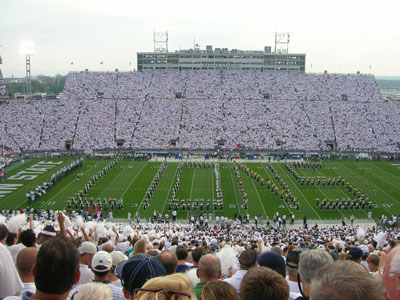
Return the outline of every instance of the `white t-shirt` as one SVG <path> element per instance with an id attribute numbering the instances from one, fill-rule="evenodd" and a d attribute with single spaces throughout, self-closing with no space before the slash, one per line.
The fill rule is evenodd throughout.
<path id="1" fill-rule="evenodd" d="M 28 282 L 30 283 L 23 283 L 24 287 L 20 290 L 20 296 L 9 296 L 3 299 L 4 300 L 15 300 L 22 299 L 22 295 L 27 291 L 34 294 L 36 291 L 36 287 L 34 283 L 32 282 Z"/>
<path id="2" fill-rule="evenodd" d="M 94 274 L 87 264 L 80 264 L 80 272 L 81 274 L 79 282 L 74 286 L 92 282 L 94 279 Z"/>
<path id="3" fill-rule="evenodd" d="M 296 299 L 296 298 L 301 296 L 300 289 L 299 291 L 298 283 L 294 281 L 289 280 L 288 276 L 285 277 L 287 278 L 285 278 L 289 286 L 290 294 L 290 299 Z"/>
<path id="4" fill-rule="evenodd" d="M 240 285 L 243 278 L 247 272 L 247 270 L 239 270 L 230 278 L 224 279 L 224 281 L 228 283 L 234 287 L 237 294 L 239 295 L 240 291 Z"/>
<path id="5" fill-rule="evenodd" d="M 0 243 L 0 260 L 1 264 L 0 271 L 0 298 L 4 298 L 13 295 L 17 292 L 23 288 L 23 285 L 18 274 L 16 269 L 11 255 L 7 247 Z"/>
<path id="6" fill-rule="evenodd" d="M 115 281 L 111 281 L 111 283 L 117 286 L 122 288 L 122 284 L 120 279 L 119 279 Z"/>
<path id="7" fill-rule="evenodd" d="M 15 265 L 16 263 L 16 259 L 18 254 L 22 249 L 27 248 L 21 243 L 17 243 L 19 244 L 12 245 L 8 247 L 8 249 L 10 252 L 12 256 L 14 263 Z"/>

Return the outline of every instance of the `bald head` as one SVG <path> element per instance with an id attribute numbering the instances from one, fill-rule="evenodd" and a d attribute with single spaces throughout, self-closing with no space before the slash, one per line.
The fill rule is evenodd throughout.
<path id="1" fill-rule="evenodd" d="M 36 261 L 36 257 L 38 252 L 38 249 L 33 247 L 28 247 L 30 248 L 25 248 L 20 251 L 17 256 L 16 261 L 16 267 L 20 276 L 22 281 L 25 282 L 24 277 L 27 281 L 30 277 L 33 281 L 32 269 Z"/>
<path id="2" fill-rule="evenodd" d="M 220 279 L 221 277 L 221 264 L 219 258 L 212 254 L 207 254 L 203 256 L 200 259 L 197 271 L 197 275 L 201 282 L 216 280 Z"/>
<path id="3" fill-rule="evenodd" d="M 167 272 L 167 275 L 172 274 L 176 272 L 176 268 L 178 264 L 178 260 L 175 254 L 176 253 L 174 253 L 170 251 L 164 251 L 155 257 L 163 264 L 163 265 Z"/>
<path id="4" fill-rule="evenodd" d="M 393 248 L 387 256 L 385 261 L 383 273 L 383 280 L 387 295 L 390 300 L 396 300 L 400 299 L 400 284 L 399 286 L 400 278 L 400 246 L 396 246 L 398 247 Z"/>
<path id="5" fill-rule="evenodd" d="M 114 251 L 114 246 L 111 244 L 108 243 L 106 244 L 102 247 L 102 250 L 107 252 L 110 253 Z"/>

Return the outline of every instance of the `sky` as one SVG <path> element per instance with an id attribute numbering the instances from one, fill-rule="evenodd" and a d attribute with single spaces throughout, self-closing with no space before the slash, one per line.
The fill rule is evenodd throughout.
<path id="1" fill-rule="evenodd" d="M 92 71 L 105 71 L 117 69 L 127 71 L 136 68 L 136 52 L 153 51 L 153 28 L 169 31 L 169 51 L 193 48 L 194 40 L 204 49 L 206 45 L 221 48 L 248 50 L 263 50 L 264 46 L 270 46 L 274 49 L 275 32 L 290 32 L 289 53 L 306 53 L 306 72 L 320 73 L 326 70 L 331 73 L 370 73 L 380 76 L 400 76 L 400 2 L 392 0 L 376 1 L 340 0 L 332 1 L 310 0 L 263 1 L 209 0 L 196 1 L 164 0 L 143 1 L 125 0 L 0 0 L 0 54 L 4 62 L 0 67 L 4 77 L 25 77 L 25 58 L 20 52 L 20 41 L 34 41 L 35 53 L 31 59 L 32 75 L 53 75 L 88 69 Z"/>

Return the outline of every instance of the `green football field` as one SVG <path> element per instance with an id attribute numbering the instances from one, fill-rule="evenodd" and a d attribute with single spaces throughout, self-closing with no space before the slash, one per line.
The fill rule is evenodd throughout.
<path id="1" fill-rule="evenodd" d="M 13 209 L 23 207 L 42 208 L 55 210 L 60 209 L 67 209 L 67 200 L 76 195 L 94 175 L 107 166 L 112 161 L 97 159 L 85 159 L 82 166 L 59 181 L 43 196 L 28 205 L 25 194 L 44 182 L 49 181 L 51 174 L 70 162 L 68 158 L 61 159 L 27 159 L 23 164 L 19 162 L 6 169 L 6 181 L 0 184 L 0 209 Z M 138 209 L 142 218 L 151 216 L 154 210 L 168 214 L 168 201 L 171 197 L 178 170 L 179 162 L 169 162 L 149 202 L 150 206 L 147 211 L 143 211 L 142 202 L 162 162 L 119 160 L 116 166 L 94 184 L 85 198 L 102 198 L 123 199 L 124 210 L 114 210 L 113 218 L 127 218 L 129 212 L 134 216 Z M 251 217 L 258 215 L 273 217 L 275 213 L 289 216 L 292 211 L 298 219 L 306 215 L 309 220 L 319 220 L 340 219 L 345 215 L 348 219 L 352 214 L 358 219 L 367 219 L 368 208 L 357 210 L 322 210 L 316 206 L 316 198 L 330 200 L 354 198 L 345 186 L 322 186 L 301 185 L 285 167 L 285 163 L 271 163 L 280 177 L 300 203 L 299 211 L 291 202 L 285 202 L 264 186 L 241 171 L 239 172 L 248 201 L 248 211 Z M 322 163 L 322 168 L 296 168 L 299 176 L 341 177 L 373 202 L 372 219 L 384 214 L 389 215 L 400 211 L 400 162 L 366 161 L 348 161 L 327 161 Z M 212 167 L 202 167 L 198 168 L 188 167 L 184 164 L 175 198 L 187 200 L 204 199 L 204 204 L 209 198 L 211 203 L 217 198 L 216 187 L 216 176 Z M 232 217 L 236 214 L 246 215 L 238 181 L 235 174 L 232 163 L 219 162 L 224 207 L 222 211 L 215 210 L 212 204 L 207 214 Z M 274 174 L 269 170 L 266 162 L 245 162 L 246 167 L 255 172 L 265 179 L 277 184 Z M 178 219 L 188 219 L 188 212 L 178 211 Z M 78 172 L 82 174 L 78 182 L 77 178 Z M 204 205 L 203 213 L 207 212 Z M 202 213 L 197 210 L 196 215 Z"/>

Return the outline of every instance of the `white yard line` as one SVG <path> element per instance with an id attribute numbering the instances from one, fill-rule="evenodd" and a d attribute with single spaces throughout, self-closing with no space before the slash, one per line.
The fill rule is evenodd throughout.
<path id="1" fill-rule="evenodd" d="M 260 163 L 263 169 L 265 170 L 266 174 L 271 180 L 272 182 L 272 178 L 270 174 L 269 173 L 269 172 L 262 163 Z M 287 204 L 285 200 L 284 201 L 283 200 L 284 204 L 290 213 L 294 213 L 293 212 Z"/>
<path id="2" fill-rule="evenodd" d="M 318 185 L 316 186 L 317 188 L 324 196 L 326 198 L 329 200 L 329 197 L 322 191 Z M 326 176 L 323 173 L 317 170 L 317 172 L 319 172 L 322 176 Z M 347 197 L 349 196 L 347 195 L 339 188 L 340 191 Z M 308 177 L 304 172 L 300 171 L 305 177 Z M 340 212 L 342 216 L 344 216 L 343 212 L 340 210 L 336 210 Z"/>
<path id="3" fill-rule="evenodd" d="M 297 186 L 296 184 L 289 175 L 287 175 L 283 169 L 282 173 L 283 171 L 285 174 L 294 185 L 298 191 L 299 191 L 302 196 L 306 201 L 311 208 L 314 212 L 319 218 L 320 220 L 322 219 L 315 209 L 312 206 L 308 200 L 302 192 Z M 283 168 L 279 165 L 281 164 L 277 164 L 277 166 L 281 169 Z"/>
<path id="4" fill-rule="evenodd" d="M 139 175 L 143 170 L 148 163 L 150 161 L 147 161 L 136 175 L 131 181 L 123 193 L 120 197 L 121 200 L 126 193 L 132 184 Z"/>
<path id="5" fill-rule="evenodd" d="M 40 207 L 41 208 L 45 205 L 57 195 L 65 189 L 74 182 L 76 181 L 76 178 L 73 178 L 71 182 L 62 189 L 59 191 L 49 199 L 43 203 Z M 93 165 L 92 167 L 91 167 L 82 174 L 84 174 L 90 170 L 90 169 L 94 167 Z M 65 205 L 62 210 L 64 210 L 67 205 Z"/>
<path id="6" fill-rule="evenodd" d="M 385 210 L 391 215 L 393 213 L 391 212 L 384 207 L 379 203 L 378 203 L 374 200 L 373 202 L 377 205 Z M 347 181 L 348 181 L 353 184 L 354 184 L 353 180 L 347 179 Z M 366 195 L 368 195 L 371 193 L 362 192 Z M 353 171 L 352 170 L 348 168 L 348 169 L 354 173 L 358 175 L 358 174 Z M 372 200 L 374 198 L 370 197 L 368 197 Z M 348 167 L 344 166 L 345 167 L 347 168 Z M 360 191 L 362 190 L 360 189 L 359 189 Z M 380 190 L 379 187 L 378 189 Z"/>
<path id="7" fill-rule="evenodd" d="M 178 167 L 177 166 L 176 171 L 171 181 L 171 182 L 167 195 L 166 193 L 166 198 L 164 202 L 163 211 L 162 209 L 162 214 L 164 214 L 165 206 L 166 206 L 169 194 L 171 192 L 172 186 L 174 182 L 174 180 L 177 174 L 179 168 L 179 164 Z"/>
<path id="8" fill-rule="evenodd" d="M 212 203 L 210 205 L 212 206 L 213 214 L 213 219 L 215 219 L 215 212 L 213 202 L 214 204 L 214 198 L 215 200 L 214 195 L 214 170 L 216 169 L 211 169 L 212 181 L 211 179 L 212 185 Z M 217 180 L 217 177 L 216 178 Z"/>
<path id="9" fill-rule="evenodd" d="M 356 175 L 361 177 L 365 180 L 369 182 L 374 186 L 380 190 L 394 200 L 399 204 L 400 204 L 400 202 L 396 199 L 390 195 L 382 189 L 380 188 L 372 182 L 366 178 L 364 177 L 363 177 L 352 170 L 345 165 L 342 165 Z"/>
<path id="10" fill-rule="evenodd" d="M 265 215 L 265 219 L 268 216 L 265 209 L 263 204 L 262 203 L 261 198 L 259 194 L 256 186 L 253 179 L 251 177 L 250 179 L 251 181 L 257 194 L 259 201 L 263 209 Z"/>
<path id="11" fill-rule="evenodd" d="M 338 186 L 339 191 L 345 195 L 347 197 L 349 196 L 339 187 Z M 321 171 L 317 170 L 317 172 L 318 172 L 323 176 L 325 176 Z M 362 209 L 360 210 L 363 211 L 368 217 L 368 213 L 364 211 L 366 210 Z M 326 196 L 319 187 L 317 188 Z M 334 170 L 334 172 L 340 176 L 341 175 Z M 343 213 L 339 210 L 342 214 L 343 216 Z"/>
<path id="12" fill-rule="evenodd" d="M 241 215 L 240 208 L 240 206 L 238 200 L 236 189 L 233 178 L 232 173 L 231 166 L 228 166 L 229 170 L 230 170 L 230 174 L 232 182 L 232 184 L 234 189 L 235 197 L 237 205 L 239 211 L 239 215 Z"/>
<path id="13" fill-rule="evenodd" d="M 128 169 L 126 165 L 124 169 L 124 170 L 121 171 L 103 190 L 98 197 L 98 198 L 102 198 L 101 197 L 111 184 L 123 174 L 121 173 L 125 173 L 123 172 Z M 132 162 L 131 161 L 129 165 L 131 165 Z"/>
<path id="14" fill-rule="evenodd" d="M 190 198 L 192 201 L 193 188 L 194 182 L 195 172 L 196 168 L 194 168 L 194 170 L 192 178 L 191 190 L 190 194 Z"/>
<path id="15" fill-rule="evenodd" d="M 195 167 L 193 168 L 194 170 L 192 178 L 192 181 L 190 194 L 190 198 L 188 198 L 192 201 L 190 202 L 193 203 L 192 200 L 193 200 L 192 197 L 193 187 L 194 183 L 195 171 L 196 168 Z M 187 211 L 187 218 L 189 218 L 189 208 Z"/>

